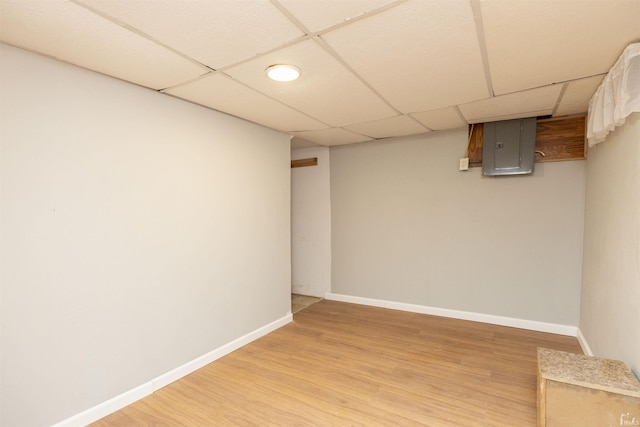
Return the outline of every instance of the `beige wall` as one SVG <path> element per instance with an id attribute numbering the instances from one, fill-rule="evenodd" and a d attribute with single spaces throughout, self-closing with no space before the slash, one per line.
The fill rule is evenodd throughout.
<path id="1" fill-rule="evenodd" d="M 331 290 L 331 227 L 329 147 L 318 147 L 293 150 L 291 154 L 292 160 L 317 157 L 319 165 L 308 167 L 293 168 L 291 172 L 292 272 L 292 291 L 299 294 L 323 297 Z"/>
<path id="2" fill-rule="evenodd" d="M 477 167 L 463 173 L 457 170 L 458 160 L 464 154 L 468 131 L 464 129 L 331 148 L 332 260 L 332 293 L 565 325 L 577 326 L 579 315 L 585 172 L 585 161 L 577 161 L 537 164 L 532 176 L 486 178 Z"/>
<path id="3" fill-rule="evenodd" d="M 1 136 L 1 380 L 2 426 L 51 425 L 128 390 L 290 313 L 290 196 L 289 137 L 276 132 L 147 90 L 46 58 L 1 45 L 1 91 L 2 95 Z"/>
<path id="4" fill-rule="evenodd" d="M 640 375 L 640 113 L 635 113 L 627 119 L 626 123 L 608 135 L 606 140 L 588 151 L 585 221 L 584 253 L 580 329 L 595 355 L 625 361 L 636 373 Z"/>

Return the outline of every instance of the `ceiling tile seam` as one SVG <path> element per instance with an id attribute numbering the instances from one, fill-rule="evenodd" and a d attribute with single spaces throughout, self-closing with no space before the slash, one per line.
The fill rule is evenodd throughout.
<path id="1" fill-rule="evenodd" d="M 135 86 L 156 92 L 159 92 L 163 89 L 158 89 L 148 86 L 116 76 L 104 72 L 100 70 L 81 65 L 59 57 L 34 49 L 10 43 L 4 40 L 0 40 L 0 44 L 4 44 L 24 51 L 33 53 L 66 64 L 73 66 L 73 67 L 88 71 Z"/>
<path id="2" fill-rule="evenodd" d="M 353 75 L 378 98 L 389 107 L 398 115 L 404 115 L 404 113 L 397 108 L 392 104 L 385 98 L 365 79 L 357 72 L 326 42 L 319 36 L 312 38 L 316 43 L 328 53 L 335 59 L 348 71 Z"/>
<path id="3" fill-rule="evenodd" d="M 489 100 L 492 99 L 498 99 L 512 95 L 525 93 L 554 86 L 562 85 L 567 82 L 563 81 L 561 82 L 556 82 L 534 87 L 527 88 L 511 92 L 508 92 L 503 94 L 495 95 L 489 98 L 486 98 L 465 103 L 458 105 L 466 105 Z"/>
<path id="4" fill-rule="evenodd" d="M 417 124 L 426 129 L 427 132 L 435 131 L 432 129 L 424 124 L 414 117 L 413 117 L 411 113 L 408 114 L 407 114 L 402 115 L 408 117 L 412 120 Z"/>
<path id="5" fill-rule="evenodd" d="M 609 73 L 607 72 L 603 72 L 605 73 L 599 73 L 586 76 L 583 76 L 567 80 L 551 83 L 554 84 L 562 84 L 566 83 L 568 84 L 574 82 L 578 82 L 578 81 L 587 79 L 595 77 L 605 76 Z"/>
<path id="6" fill-rule="evenodd" d="M 393 116 L 383 118 L 374 120 L 369 120 L 362 122 L 358 122 L 341 125 L 340 127 L 355 126 L 369 123 L 378 122 L 384 120 L 391 119 L 399 117 L 406 117 L 410 119 L 423 128 L 428 132 L 433 130 L 413 117 L 412 114 L 416 113 L 410 113 L 404 114 L 400 113 L 400 114 Z M 365 136 L 369 136 L 364 134 L 363 134 Z M 350 131 L 353 132 L 355 131 Z"/>
<path id="7" fill-rule="evenodd" d="M 516 94 L 543 88 L 568 83 L 575 82 L 593 77 L 604 76 L 608 74 L 607 72 L 603 73 L 598 73 L 586 76 L 582 76 L 572 79 L 554 82 L 538 86 L 530 87 L 518 90 L 511 92 L 506 92 L 502 94 L 493 96 L 493 98 L 497 98 L 502 97 L 507 95 Z"/>
<path id="8" fill-rule="evenodd" d="M 568 83 L 563 83 L 563 86 L 559 94 L 555 104 L 552 110 L 551 116 L 555 116 L 558 109 L 561 103 L 568 86 Z"/>
<path id="9" fill-rule="evenodd" d="M 285 133 L 329 129 L 333 126 L 319 119 L 297 109 L 281 101 L 255 89 L 225 73 L 221 71 L 215 71 L 202 76 L 200 76 L 187 82 L 184 82 L 163 90 L 157 90 L 162 94 L 206 108 L 246 120 L 251 122 L 256 123 L 248 119 L 234 115 L 225 111 L 216 109 L 212 107 L 172 94 L 167 91 L 196 81 L 203 78 L 216 74 L 220 74 L 229 79 L 243 86 L 251 91 L 261 95 L 300 114 L 318 122 L 326 127 L 321 129 L 301 130 L 278 130 Z"/>
<path id="10" fill-rule="evenodd" d="M 292 39 L 286 42 L 271 49 L 266 50 L 262 52 L 257 53 L 254 55 L 230 64 L 219 67 L 215 71 L 223 72 L 230 69 L 248 62 L 270 54 L 306 41 L 313 38 L 313 36 L 306 34 L 305 35 Z"/>
<path id="11" fill-rule="evenodd" d="M 562 82 L 563 86 L 557 102 L 552 112 L 552 116 L 556 116 L 557 110 L 558 110 L 570 83 L 590 78 L 602 76 L 605 76 L 609 73 L 599 73 L 593 75 L 581 77 L 574 79 L 569 80 Z"/>
<path id="12" fill-rule="evenodd" d="M 296 108 L 273 97 L 267 94 L 260 91 L 253 87 L 248 85 L 241 81 L 234 78 L 228 74 L 221 71 L 217 73 L 245 87 L 250 90 L 263 96 L 296 112 L 316 121 L 329 128 L 333 126 L 329 124 L 320 119 L 310 115 L 308 113 L 301 111 Z M 286 132 L 291 132 L 290 130 Z"/>
<path id="13" fill-rule="evenodd" d="M 9 42 L 0 38 L 0 44 L 4 44 L 27 52 L 31 52 L 51 59 L 69 64 L 83 69 L 92 71 L 97 72 L 88 68 L 75 64 L 51 54 L 41 51 Z M 104 74 L 105 73 L 99 73 Z"/>
<path id="14" fill-rule="evenodd" d="M 281 132 L 289 134 L 293 134 L 297 133 L 308 132 L 325 131 L 334 128 L 332 127 L 325 127 L 327 128 L 317 129 L 310 129 L 290 130 L 278 130 Z"/>
<path id="15" fill-rule="evenodd" d="M 305 132 L 330 131 L 328 130 L 340 130 L 348 133 L 366 138 L 366 140 L 356 142 L 359 143 L 364 142 L 368 142 L 372 141 L 376 139 L 369 136 L 339 127 L 331 127 L 327 129 L 322 129 L 307 131 L 290 131 L 284 133 L 289 133 L 298 138 L 304 139 L 305 137 L 299 135 L 300 133 Z M 307 140 L 315 143 L 320 145 L 328 147 L 336 145 L 341 145 L 354 144 L 352 143 L 340 144 L 336 144 L 328 143 L 327 145 L 323 143 L 311 140 L 312 139 L 307 139 Z"/>
<path id="16" fill-rule="evenodd" d="M 481 10 L 481 7 L 478 0 L 470 0 L 470 4 L 474 18 L 477 36 L 486 82 L 490 97 L 495 96 L 489 63 L 488 56 L 485 34 Z"/>
<path id="17" fill-rule="evenodd" d="M 329 127 L 322 129 L 305 130 L 299 131 L 286 131 L 270 127 L 252 120 L 245 118 L 247 117 L 238 116 L 226 111 L 216 109 L 212 107 L 184 98 L 178 96 L 170 93 L 162 92 L 162 95 L 164 95 L 180 101 L 185 102 L 213 111 L 229 116 L 237 118 L 241 120 L 274 130 L 288 135 L 294 136 L 293 133 L 296 132 L 302 132 L 322 130 L 328 129 Z"/>
<path id="18" fill-rule="evenodd" d="M 467 119 L 466 119 L 461 111 L 458 107 L 458 105 L 449 105 L 451 106 L 446 106 L 428 110 L 416 111 L 407 113 L 403 115 L 411 118 L 419 124 L 424 127 L 429 131 L 436 131 L 423 123 L 418 119 L 415 118 L 414 115 L 440 110 L 442 109 L 453 108 L 456 113 L 462 122 L 468 125 Z M 462 105 L 468 104 L 480 101 L 484 101 L 492 98 L 482 98 L 477 100 L 471 101 Z"/>
<path id="19" fill-rule="evenodd" d="M 306 131 L 288 131 L 293 133 L 306 132 L 313 132 L 335 130 L 339 130 L 355 135 L 371 139 L 375 139 L 375 138 L 360 132 L 358 132 L 351 130 L 347 129 L 343 126 L 330 126 L 329 128 L 325 129 L 317 129 Z"/>
<path id="20" fill-rule="evenodd" d="M 359 21 L 363 20 L 381 13 L 393 8 L 401 4 L 410 1 L 408 0 L 397 0 L 363 13 L 357 16 L 348 18 L 338 23 L 314 32 L 307 28 L 302 24 L 302 26 L 311 37 L 319 36 L 333 31 Z M 298 21 L 296 17 L 283 6 L 280 5 L 283 10 L 287 11 L 286 17 L 293 16 L 292 22 L 295 24 Z M 269 0 L 273 3 L 277 3 L 279 0 Z"/>
<path id="21" fill-rule="evenodd" d="M 351 130 L 345 129 L 345 126 L 349 126 L 368 122 L 351 123 L 339 126 L 333 126 L 290 105 L 285 103 L 246 84 L 221 71 L 215 71 L 207 74 L 183 83 L 179 84 L 167 89 L 159 90 L 162 94 L 206 108 L 211 110 L 220 112 L 249 121 L 248 119 L 220 110 L 214 108 L 170 93 L 166 91 L 214 74 L 222 74 L 226 78 L 230 79 L 240 84 L 248 89 L 282 105 L 296 112 L 320 123 L 326 127 L 319 129 L 287 130 L 278 130 L 285 133 L 302 132 L 306 132 L 319 131 L 331 129 L 341 129 L 356 135 L 374 139 L 377 139 L 369 135 Z M 432 131 L 432 130 L 412 117 L 409 117 L 424 128 L 426 132 Z M 399 114 L 401 116 L 407 116 L 409 115 Z"/>
<path id="22" fill-rule="evenodd" d="M 369 138 L 372 140 L 375 140 L 380 139 L 364 133 L 358 132 L 352 130 L 346 129 L 346 127 L 345 126 L 351 126 L 349 125 L 344 125 L 344 126 L 338 127 L 336 127 L 336 129 L 340 129 L 347 132 L 360 136 L 364 137 Z"/>
<path id="23" fill-rule="evenodd" d="M 158 90 L 158 92 L 163 92 L 175 89 L 190 84 L 207 77 L 220 73 L 220 71 L 212 70 L 211 71 L 191 79 L 185 80 L 168 87 L 161 89 Z"/>
<path id="24" fill-rule="evenodd" d="M 357 132 L 353 130 L 347 129 L 344 127 L 340 127 L 340 129 L 344 130 L 357 135 L 369 138 L 375 141 L 393 138 L 399 138 L 413 135 L 417 135 L 432 132 L 435 130 L 429 128 L 420 122 L 416 122 L 422 127 L 426 129 L 421 132 L 411 133 L 411 134 L 395 136 L 393 135 L 391 136 L 377 137 L 361 132 Z M 345 126 L 351 126 L 350 124 Z M 415 121 L 417 120 L 411 118 Z"/>
<path id="25" fill-rule="evenodd" d="M 480 101 L 485 101 L 488 99 L 498 98 L 502 98 L 503 96 L 514 95 L 518 93 L 522 93 L 527 92 L 538 89 L 541 89 L 552 86 L 561 85 L 568 83 L 575 82 L 586 79 L 590 79 L 592 77 L 605 76 L 609 73 L 599 73 L 595 74 L 592 74 L 588 76 L 583 76 L 568 80 L 563 80 L 538 86 L 535 86 L 513 91 L 514 92 L 506 92 L 499 95 L 495 95 L 490 98 L 481 99 L 474 101 L 467 102 L 459 105 L 465 105 Z"/>
<path id="26" fill-rule="evenodd" d="M 215 71 L 215 69 L 192 58 L 181 51 L 169 46 L 140 30 L 132 26 L 109 15 L 88 6 L 75 0 L 68 0 L 72 3 L 87 10 L 92 13 L 140 37 L 144 38 L 161 47 L 168 50 L 189 61 L 206 69 Z"/>
<path id="27" fill-rule="evenodd" d="M 432 128 L 431 128 L 418 120 L 414 116 L 415 114 L 419 114 L 421 112 L 413 112 L 411 113 L 405 114 L 423 127 L 426 128 L 427 132 L 432 132 L 436 130 Z"/>
<path id="28" fill-rule="evenodd" d="M 475 117 L 468 119 L 469 124 L 477 124 L 490 122 L 498 120 L 506 120 L 501 118 L 504 117 L 514 116 L 523 117 L 533 117 L 546 116 L 550 114 L 551 110 L 549 109 L 543 109 L 539 110 L 527 111 L 517 113 L 509 114 L 498 114 L 487 116 L 479 117 Z"/>
<path id="29" fill-rule="evenodd" d="M 454 105 L 456 106 L 453 106 L 454 110 L 457 114 L 460 119 L 468 126 L 468 122 L 467 120 L 460 109 L 458 105 Z"/>
<path id="30" fill-rule="evenodd" d="M 310 35 L 311 31 L 287 9 L 276 0 L 270 0 L 270 3 L 277 9 L 290 21 L 299 29 L 306 35 Z"/>
<path id="31" fill-rule="evenodd" d="M 296 26 L 305 34 L 273 48 L 228 65 L 221 66 L 213 71 L 225 71 L 231 68 L 238 66 L 255 59 L 265 56 L 282 49 L 290 47 L 321 35 L 374 15 L 385 11 L 410 0 L 398 0 L 351 19 L 334 25 L 316 32 L 312 32 L 305 26 L 287 9 L 275 0 L 270 0 L 271 3 Z"/>
<path id="32" fill-rule="evenodd" d="M 251 123 L 277 131 L 286 134 L 290 135 L 291 132 L 284 131 L 270 127 L 265 125 L 246 118 L 247 117 L 238 116 L 226 111 L 216 109 L 212 107 L 184 98 L 178 96 L 170 93 L 164 92 L 161 94 L 167 96 L 182 102 L 186 102 L 196 106 L 208 109 L 208 110 L 223 114 L 232 117 L 234 117 L 240 120 Z"/>
<path id="33" fill-rule="evenodd" d="M 68 0 L 72 3 L 89 11 L 94 14 L 115 24 L 126 30 L 146 39 L 196 64 L 214 72 L 218 72 L 223 71 L 277 51 L 316 37 L 316 34 L 325 33 L 385 11 L 409 0 L 398 0 L 351 19 L 322 30 L 316 33 L 310 33 L 308 29 L 300 23 L 298 24 L 297 19 L 290 13 L 284 15 L 305 34 L 299 37 L 293 39 L 276 47 L 246 58 L 237 62 L 216 68 L 211 67 L 196 60 L 147 34 L 141 30 L 100 11 L 94 9 L 86 5 L 75 0 Z M 395 111 L 402 114 L 367 83 L 364 83 L 382 100 Z M 285 10 L 276 0 L 270 0 L 272 4 L 284 14 L 281 8 Z M 168 87 L 156 90 L 165 90 L 182 85 L 178 84 Z M 365 81 L 349 67 L 347 68 L 362 81 Z M 205 72 L 194 81 L 211 73 Z M 344 66 L 346 63 L 340 59 L 340 61 Z"/>

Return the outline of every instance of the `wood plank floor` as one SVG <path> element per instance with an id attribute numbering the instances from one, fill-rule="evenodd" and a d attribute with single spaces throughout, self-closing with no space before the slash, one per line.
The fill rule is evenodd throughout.
<path id="1" fill-rule="evenodd" d="M 220 359 L 143 399 L 93 424 L 97 427 L 114 426 L 459 426 L 536 426 L 536 348 L 543 347 L 578 353 L 582 353 L 576 338 L 452 319 L 323 300 L 297 313 L 293 322 Z"/>

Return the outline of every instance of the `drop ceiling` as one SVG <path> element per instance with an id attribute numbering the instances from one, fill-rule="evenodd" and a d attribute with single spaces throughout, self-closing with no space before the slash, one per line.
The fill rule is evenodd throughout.
<path id="1" fill-rule="evenodd" d="M 3 43 L 36 52 L 293 135 L 293 147 L 339 145 L 462 127 L 474 123 L 533 116 L 562 116 L 587 112 L 589 99 L 627 44 L 640 40 L 640 0 L 191 0 L 0 0 L 0 38 Z M 302 77 L 294 82 L 273 82 L 266 77 L 265 68 L 278 63 L 293 64 L 302 70 Z"/>

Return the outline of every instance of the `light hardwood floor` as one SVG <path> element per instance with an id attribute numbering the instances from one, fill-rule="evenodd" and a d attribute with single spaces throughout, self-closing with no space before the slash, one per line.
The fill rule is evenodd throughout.
<path id="1" fill-rule="evenodd" d="M 293 322 L 269 334 L 131 405 L 95 423 L 94 427 L 115 426 L 459 426 L 536 426 L 536 347 L 582 353 L 576 338 L 452 319 L 323 300 L 297 313 Z"/>

